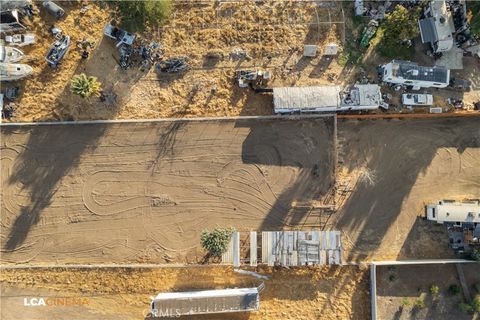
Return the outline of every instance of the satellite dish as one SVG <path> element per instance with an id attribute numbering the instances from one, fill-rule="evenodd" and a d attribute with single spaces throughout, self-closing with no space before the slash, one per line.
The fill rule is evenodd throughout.
<path id="1" fill-rule="evenodd" d="M 445 17 L 441 16 L 443 17 L 439 17 L 441 18 L 439 19 L 441 24 L 444 24 L 446 21 Z"/>

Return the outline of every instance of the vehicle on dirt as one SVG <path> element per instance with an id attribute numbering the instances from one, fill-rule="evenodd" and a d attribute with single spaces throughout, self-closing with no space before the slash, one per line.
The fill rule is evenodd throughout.
<path id="1" fill-rule="evenodd" d="M 58 19 L 64 16 L 65 12 L 63 8 L 62 8 L 58 5 L 52 1 L 44 1 L 42 4 L 46 11 Z"/>
<path id="2" fill-rule="evenodd" d="M 430 94 L 410 93 L 404 93 L 406 94 L 402 94 L 402 104 L 408 106 L 429 106 L 433 105 L 433 96 Z"/>
<path id="3" fill-rule="evenodd" d="M 118 47 L 124 44 L 131 46 L 133 43 L 135 39 L 135 35 L 127 32 L 115 26 L 110 23 L 109 23 L 105 25 L 104 30 L 104 34 L 108 37 L 112 39 L 117 40 L 116 47 Z"/>
<path id="4" fill-rule="evenodd" d="M 24 53 L 20 50 L 16 48 L 7 46 L 0 45 L 0 63 L 14 63 L 19 61 L 24 58 Z"/>
<path id="5" fill-rule="evenodd" d="M 47 52 L 46 60 L 51 67 L 56 67 L 61 61 L 67 52 L 69 48 L 70 44 L 70 37 L 67 35 L 61 35 L 52 45 L 48 53 Z"/>
<path id="6" fill-rule="evenodd" d="M 5 40 L 9 45 L 21 47 L 35 43 L 35 35 L 33 34 L 15 34 L 13 35 L 9 35 L 5 36 Z"/>

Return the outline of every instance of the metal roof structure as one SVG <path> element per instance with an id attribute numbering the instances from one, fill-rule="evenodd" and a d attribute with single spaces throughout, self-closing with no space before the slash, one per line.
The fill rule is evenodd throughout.
<path id="1" fill-rule="evenodd" d="M 260 303 L 259 292 L 264 288 L 263 284 L 256 288 L 238 288 L 232 289 L 210 290 L 182 292 L 168 292 L 158 294 L 153 300 L 151 304 L 151 310 L 153 316 L 160 317 L 176 317 L 184 315 L 193 315 L 218 313 L 239 312 L 255 311 L 259 309 Z"/>
<path id="2" fill-rule="evenodd" d="M 337 107 L 340 103 L 340 99 L 339 95 L 341 91 L 340 86 L 318 86 L 316 87 L 283 87 L 273 88 L 273 99 L 275 112 L 302 111 L 320 111 L 321 108 L 330 107 Z"/>
<path id="3" fill-rule="evenodd" d="M 441 67 L 430 67 L 420 66 L 416 63 L 406 61 L 394 60 L 392 62 L 392 72 L 393 76 L 398 77 L 409 80 L 427 81 L 429 82 L 448 83 L 449 81 L 449 70 L 445 68 Z"/>
<path id="4" fill-rule="evenodd" d="M 303 266 L 308 265 L 341 264 L 342 250 L 340 231 L 271 231 L 269 232 L 262 232 L 262 260 L 270 266 L 278 265 L 285 266 Z"/>
<path id="5" fill-rule="evenodd" d="M 240 232 L 234 232 L 226 251 L 222 256 L 222 263 L 232 265 L 239 268 L 242 263 L 249 263 L 251 267 L 260 264 L 290 266 L 319 265 L 332 264 L 341 264 L 342 254 L 341 231 L 325 231 L 313 230 L 311 231 L 267 231 L 261 233 L 260 247 L 257 246 L 257 231 L 250 231 L 248 240 L 244 237 L 242 241 L 244 249 L 247 249 L 249 243 L 249 254 L 245 256 L 241 260 L 240 253 Z M 257 257 L 257 251 L 261 251 L 261 258 Z"/>

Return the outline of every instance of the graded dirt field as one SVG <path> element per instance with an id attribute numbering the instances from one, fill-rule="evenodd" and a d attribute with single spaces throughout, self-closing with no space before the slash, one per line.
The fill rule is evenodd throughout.
<path id="1" fill-rule="evenodd" d="M 46 263 L 199 262 L 205 254 L 200 247 L 200 232 L 205 229 L 233 226 L 239 230 L 268 230 L 300 225 L 307 222 L 309 217 L 297 214 L 296 203 L 307 204 L 322 197 L 334 184 L 334 117 L 330 117 L 218 120 L 102 124 L 1 127 L 1 171 L 2 175 L 1 230 L 2 263 Z"/>
<path id="2" fill-rule="evenodd" d="M 448 320 L 453 319 L 463 320 L 472 319 L 478 319 L 478 316 L 462 312 L 459 307 L 460 302 L 464 302 L 464 298 L 456 268 L 454 264 L 445 265 L 419 265 L 385 266 L 377 267 L 377 311 L 379 320 L 426 319 Z M 480 286 L 480 264 L 462 264 L 467 286 L 472 297 L 480 293 L 474 286 Z M 460 288 L 460 292 L 453 294 L 449 292 L 450 285 L 456 285 Z M 438 286 L 438 294 L 432 294 L 429 289 L 433 286 Z M 418 307 L 422 305 L 417 301 L 423 301 L 425 307 Z"/>
<path id="3" fill-rule="evenodd" d="M 348 255 L 347 260 L 392 260 L 410 258 L 430 258 L 451 257 L 453 252 L 448 245 L 448 238 L 445 226 L 424 220 L 426 204 L 445 199 L 480 199 L 480 117 L 459 119 L 402 120 L 338 121 L 338 152 L 337 184 L 346 194 L 345 199 L 328 227 L 343 231 L 343 243 L 347 248 Z"/>
<path id="4" fill-rule="evenodd" d="M 236 313 L 190 317 L 185 319 L 272 319 L 353 319 L 363 320 L 368 318 L 370 313 L 368 278 L 368 269 L 354 266 L 333 267 L 326 266 L 319 268 L 286 269 L 274 270 L 268 269 L 258 270 L 271 278 L 267 280 L 261 280 L 233 272 L 233 268 L 221 267 L 199 267 L 148 269 L 124 269 L 118 268 L 96 269 L 52 269 L 46 270 L 34 269 L 3 270 L 0 276 L 1 290 L 1 318 L 10 320 L 25 319 L 63 319 L 70 318 L 116 320 L 150 319 L 145 317 L 149 311 L 150 298 L 161 292 L 218 289 L 238 287 L 252 287 L 264 282 L 265 288 L 260 294 L 260 311 L 250 313 Z M 86 299 L 87 303 L 77 306 L 27 307 L 23 305 L 23 298 L 35 297 L 54 298 L 72 297 Z"/>

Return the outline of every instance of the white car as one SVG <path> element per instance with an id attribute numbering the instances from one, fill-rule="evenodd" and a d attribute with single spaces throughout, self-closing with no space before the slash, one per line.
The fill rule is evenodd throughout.
<path id="1" fill-rule="evenodd" d="M 430 94 L 410 93 L 404 93 L 406 94 L 402 94 L 402 103 L 403 105 L 412 106 L 429 106 L 433 105 L 433 96 Z"/>
<path id="2" fill-rule="evenodd" d="M 13 35 L 9 35 L 5 36 L 5 40 L 9 45 L 22 47 L 23 46 L 29 45 L 35 43 L 35 35 L 33 34 L 15 34 Z"/>

